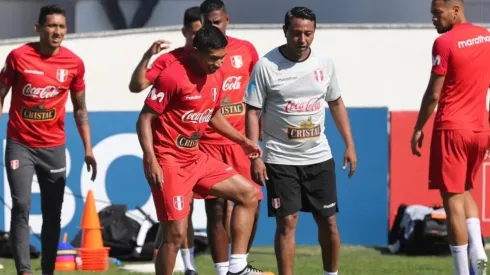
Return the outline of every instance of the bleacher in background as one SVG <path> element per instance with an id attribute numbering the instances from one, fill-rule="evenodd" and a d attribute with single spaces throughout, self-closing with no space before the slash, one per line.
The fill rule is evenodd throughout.
<path id="1" fill-rule="evenodd" d="M 424 0 L 317 0 L 305 0 L 301 1 L 293 0 L 224 0 L 230 14 L 232 24 L 261 24 L 282 23 L 285 12 L 293 6 L 302 5 L 313 9 L 317 14 L 319 23 L 354 23 L 358 24 L 369 23 L 430 23 L 430 1 Z M 50 3 L 56 3 L 65 6 L 68 12 L 68 23 L 70 32 L 87 32 L 112 30 L 112 26 L 100 4 L 100 0 L 0 0 L 0 39 L 24 37 L 34 35 L 33 26 L 37 19 L 39 8 L 43 5 Z M 158 0 L 158 4 L 145 27 L 159 27 L 181 24 L 183 11 L 188 7 L 200 4 L 201 0 Z M 467 14 L 468 18 L 474 22 L 490 23 L 490 0 L 466 0 Z M 128 21 L 132 19 L 140 0 L 119 0 L 124 15 Z"/>

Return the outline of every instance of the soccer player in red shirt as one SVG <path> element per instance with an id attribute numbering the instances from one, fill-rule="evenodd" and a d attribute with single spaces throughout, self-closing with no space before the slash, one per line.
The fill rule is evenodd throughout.
<path id="1" fill-rule="evenodd" d="M 218 28 L 209 25 L 203 27 L 196 33 L 193 43 L 196 49 L 190 55 L 170 64 L 166 69 L 162 71 L 146 100 L 137 123 L 137 132 L 144 155 L 144 164 L 146 176 L 150 184 L 157 213 L 162 228 L 163 240 L 159 250 L 155 266 L 156 274 L 171 275 L 174 269 L 176 254 L 181 245 L 187 229 L 187 219 L 193 192 L 197 193 L 204 197 L 208 195 L 230 199 L 235 203 L 231 227 L 233 233 L 232 246 L 232 261 L 229 267 L 235 267 L 227 274 L 262 274 L 262 272 L 247 263 L 246 256 L 252 225 L 249 221 L 253 219 L 258 202 L 258 193 L 252 182 L 239 174 L 230 166 L 211 157 L 199 149 L 199 141 L 209 124 L 218 132 L 241 146 L 244 154 L 250 157 L 260 157 L 262 152 L 259 146 L 251 141 L 229 124 L 220 111 L 220 94 L 222 90 L 223 76 L 219 70 L 226 54 L 227 39 Z"/>
<path id="2" fill-rule="evenodd" d="M 150 58 L 155 54 L 169 47 L 169 42 L 162 40 L 156 41 L 145 54 L 133 73 L 129 86 L 130 91 L 134 93 L 139 93 L 154 83 L 161 71 L 174 61 L 188 55 L 193 49 L 192 43 L 195 34 L 201 27 L 201 16 L 199 7 L 191 7 L 186 10 L 184 14 L 184 23 L 182 31 L 186 41 L 185 45 L 167 53 L 160 55 L 153 63 L 149 69 L 147 69 Z M 184 239 L 181 251 L 185 269 L 185 275 L 197 275 L 194 259 L 194 249 L 193 245 L 194 231 L 192 220 L 193 204 L 191 200 L 191 210 L 188 219 L 188 232 Z M 157 251 L 161 241 L 161 230 L 158 231 L 155 243 L 155 252 Z"/>
<path id="3" fill-rule="evenodd" d="M 245 135 L 245 110 L 243 100 L 253 67 L 258 59 L 257 51 L 250 42 L 232 37 L 226 36 L 228 41 L 226 56 L 221 69 L 224 75 L 221 98 L 221 112 L 232 126 L 241 133 Z M 217 275 L 225 275 L 229 267 L 229 226 L 232 207 L 232 203 L 223 199 L 210 196 L 206 198 L 205 202 L 207 217 L 207 232 L 209 239 L 210 249 Z M 214 158 L 230 165 L 242 175 L 252 181 L 251 174 L 251 163 L 239 145 L 235 144 L 212 129 L 208 127 L 200 142 L 200 148 Z M 226 30 L 229 22 L 229 17 L 224 4 L 221 0 L 206 0 L 201 5 L 201 13 L 203 17 L 203 24 L 211 24 L 217 27 L 226 35 Z M 257 209 L 254 225 L 249 244 L 249 250 L 253 240 L 257 226 L 259 207 Z M 260 184 L 254 184 L 259 192 L 259 202 L 263 196 Z M 198 193 L 195 198 L 199 198 Z"/>
<path id="4" fill-rule="evenodd" d="M 13 203 L 11 221 L 11 239 L 14 258 L 18 274 L 31 274 L 29 238 L 30 233 L 28 224 L 31 199 L 31 188 L 34 172 L 37 176 L 41 193 L 41 205 L 43 221 L 41 236 L 42 254 L 42 274 L 53 274 L 60 232 L 60 221 L 66 178 L 66 163 L 65 148 L 66 136 L 64 127 L 65 119 L 65 104 L 70 93 L 73 104 L 75 120 L 85 148 L 85 162 L 88 168 L 92 170 L 92 181 L 96 176 L 96 163 L 92 151 L 90 129 L 85 99 L 84 63 L 77 55 L 61 45 L 67 30 L 64 7 L 56 5 L 49 5 L 41 8 L 36 30 L 39 34 L 39 42 L 26 44 L 11 51 L 7 58 L 5 66 L 0 74 L 0 88 L 1 104 L 12 86 L 11 104 L 7 129 L 7 141 L 5 157 L 6 169 Z"/>
<path id="5" fill-rule="evenodd" d="M 457 274 L 469 274 L 467 252 L 469 239 L 470 261 L 477 274 L 486 274 L 487 257 L 482 242 L 478 208 L 470 193 L 477 174 L 486 156 L 489 144 L 489 120 L 486 104 L 486 98 L 490 80 L 490 68 L 488 64 L 490 57 L 490 34 L 487 29 L 470 23 L 465 18 L 463 0 L 432 0 L 432 20 L 440 36 L 435 40 L 432 50 L 433 58 L 431 76 L 422 103 L 411 141 L 411 148 L 414 155 L 421 156 L 417 148 L 422 146 L 423 136 L 422 129 L 438 104 L 430 149 L 429 189 L 436 189 L 440 191 L 448 219 L 449 242 Z"/>

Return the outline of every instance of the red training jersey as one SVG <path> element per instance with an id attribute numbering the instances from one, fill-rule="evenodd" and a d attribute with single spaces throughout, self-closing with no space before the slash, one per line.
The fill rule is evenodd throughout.
<path id="1" fill-rule="evenodd" d="M 186 57 L 171 64 L 162 71 L 145 101 L 146 105 L 161 115 L 153 124 L 153 142 L 155 154 L 161 164 L 172 166 L 185 166 L 195 161 L 204 153 L 199 150 L 199 141 L 213 115 L 219 108 L 219 101 L 223 77 L 220 71 L 210 75 L 201 75 L 194 72 L 190 58 Z"/>
<path id="2" fill-rule="evenodd" d="M 184 47 L 180 47 L 173 50 L 167 53 L 160 55 L 152 64 L 147 70 L 146 74 L 146 78 L 150 81 L 151 84 L 154 84 L 160 73 L 164 69 L 170 64 L 178 59 L 188 55 L 193 49 L 185 49 Z"/>
<path id="3" fill-rule="evenodd" d="M 10 52 L 3 69 L 0 73 L 0 81 L 3 85 L 12 87 L 11 105 L 9 114 L 7 137 L 33 148 L 46 148 L 59 146 L 65 144 L 66 136 L 64 127 L 66 111 L 65 106 L 69 91 L 80 92 L 85 90 L 84 74 L 85 70 L 83 61 L 75 54 L 64 47 L 60 47 L 58 53 L 51 56 L 42 56 L 39 51 L 37 43 L 28 43 Z"/>
<path id="4" fill-rule="evenodd" d="M 250 42 L 227 36 L 228 42 L 226 49 L 226 54 L 221 69 L 224 79 L 222 86 L 221 101 L 220 111 L 227 119 L 233 127 L 243 134 L 245 134 L 245 107 L 243 100 L 253 67 L 258 62 L 258 55 L 256 50 Z M 208 127 L 201 141 L 202 143 L 213 144 L 232 144 L 233 142 L 225 137 L 217 133 L 210 127 Z"/>
<path id="5" fill-rule="evenodd" d="M 460 129 L 476 131 L 489 131 L 489 125 L 486 99 L 490 81 L 490 67 L 488 63 L 490 59 L 490 32 L 485 28 L 468 23 L 456 24 L 450 31 L 441 35 L 435 40 L 432 51 L 433 57 L 432 73 L 446 77 L 442 89 L 434 124 L 434 129 Z"/>

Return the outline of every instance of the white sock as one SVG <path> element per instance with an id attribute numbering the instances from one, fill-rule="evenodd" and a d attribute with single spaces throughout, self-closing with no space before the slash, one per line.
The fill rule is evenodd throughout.
<path id="1" fill-rule="evenodd" d="M 237 273 L 243 270 L 247 265 L 247 255 L 245 254 L 231 254 L 230 258 L 229 271 L 229 272 L 233 273 Z"/>
<path id="2" fill-rule="evenodd" d="M 180 250 L 181 252 L 185 268 L 185 270 L 191 270 L 196 271 L 196 268 L 194 260 L 194 248 L 189 248 L 191 249 L 182 249 Z"/>
<path id="3" fill-rule="evenodd" d="M 324 271 L 324 275 L 338 275 L 338 271 L 336 272 L 330 272 Z"/>
<path id="4" fill-rule="evenodd" d="M 483 246 L 480 222 L 478 218 L 468 218 L 466 221 L 468 230 L 470 251 L 469 252 L 470 261 L 472 266 L 475 271 L 477 268 L 476 264 L 478 260 L 487 259 L 484 247 Z"/>
<path id="5" fill-rule="evenodd" d="M 217 275 L 227 275 L 227 274 L 229 267 L 229 262 L 224 262 L 220 263 L 215 263 L 214 266 Z"/>
<path id="6" fill-rule="evenodd" d="M 466 243 L 465 245 L 455 246 L 451 246 L 450 244 L 450 248 L 453 259 L 456 272 L 455 274 L 458 275 L 469 275 L 468 253 L 467 250 L 468 246 Z"/>

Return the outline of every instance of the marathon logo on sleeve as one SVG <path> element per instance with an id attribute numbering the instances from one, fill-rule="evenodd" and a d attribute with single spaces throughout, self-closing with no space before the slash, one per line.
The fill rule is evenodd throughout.
<path id="1" fill-rule="evenodd" d="M 432 61 L 432 65 L 435 66 L 439 66 L 441 62 L 441 58 L 440 55 L 436 55 L 438 56 L 433 57 Z"/>
<path id="2" fill-rule="evenodd" d="M 195 132 L 189 137 L 187 137 L 183 135 L 178 135 L 176 142 L 176 144 L 179 148 L 192 149 L 196 148 L 197 147 L 199 143 L 199 138 L 200 140 L 201 136 L 199 132 Z"/>
<path id="3" fill-rule="evenodd" d="M 24 120 L 31 121 L 50 121 L 55 119 L 56 117 L 56 109 L 45 109 L 44 106 L 44 102 L 39 105 L 32 108 L 25 108 L 25 107 L 21 109 L 21 116 Z"/>
<path id="4" fill-rule="evenodd" d="M 288 127 L 287 129 L 287 133 L 286 133 L 289 140 L 297 140 L 316 139 L 320 136 L 322 132 L 321 125 L 315 125 L 312 121 L 311 115 L 307 121 L 303 121 L 300 125 L 299 127 Z"/>
<path id="5" fill-rule="evenodd" d="M 226 116 L 239 115 L 244 114 L 244 106 L 242 102 L 235 103 L 231 102 L 229 94 L 221 101 L 221 105 L 220 110 L 222 114 Z"/>
<path id="6" fill-rule="evenodd" d="M 460 41 L 456 42 L 458 43 L 458 48 L 461 48 L 472 47 L 472 46 L 490 42 L 490 36 L 486 35 L 488 36 L 479 35 L 479 36 L 465 40 Z"/>

